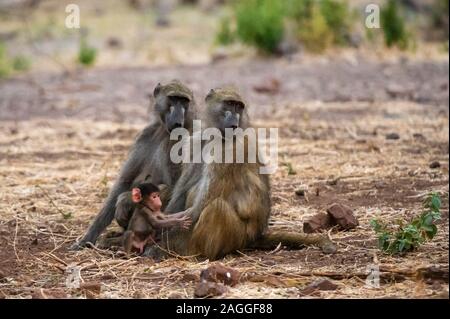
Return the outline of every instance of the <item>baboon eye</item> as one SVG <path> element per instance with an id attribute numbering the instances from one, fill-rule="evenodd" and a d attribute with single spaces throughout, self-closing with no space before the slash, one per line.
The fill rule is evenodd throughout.
<path id="1" fill-rule="evenodd" d="M 170 96 L 169 99 L 171 103 L 179 103 L 184 105 L 188 105 L 190 101 L 188 98 L 179 96 Z"/>

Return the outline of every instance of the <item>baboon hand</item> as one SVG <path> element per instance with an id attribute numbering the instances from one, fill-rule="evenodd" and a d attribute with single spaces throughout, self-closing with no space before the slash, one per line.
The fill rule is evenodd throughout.
<path id="1" fill-rule="evenodd" d="M 180 227 L 184 229 L 189 229 L 192 223 L 192 221 L 190 217 L 185 215 L 185 216 L 180 217 L 178 220 L 180 223 Z"/>

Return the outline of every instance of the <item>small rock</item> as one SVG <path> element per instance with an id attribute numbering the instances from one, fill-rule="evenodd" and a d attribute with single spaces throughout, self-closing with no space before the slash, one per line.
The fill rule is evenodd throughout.
<path id="1" fill-rule="evenodd" d="M 390 133 L 386 135 L 386 139 L 389 140 L 396 140 L 400 139 L 400 135 L 397 133 Z"/>
<path id="2" fill-rule="evenodd" d="M 84 290 L 89 291 L 96 294 L 100 294 L 101 290 L 101 286 L 102 286 L 100 282 L 85 282 L 80 284 L 80 289 Z"/>
<path id="3" fill-rule="evenodd" d="M 230 57 L 230 53 L 228 49 L 224 47 L 217 47 L 212 54 L 211 58 L 213 63 L 215 63 L 226 59 Z"/>
<path id="4" fill-rule="evenodd" d="M 105 274 L 100 277 L 102 280 L 107 280 L 116 279 L 116 277 L 112 274 Z"/>
<path id="5" fill-rule="evenodd" d="M 326 291 L 331 291 L 335 290 L 339 287 L 328 279 L 320 279 L 315 281 L 310 284 L 299 292 L 303 295 L 310 295 L 319 290 Z"/>
<path id="6" fill-rule="evenodd" d="M 83 290 L 85 294 L 86 299 L 98 299 L 99 295 L 91 291 L 87 290 Z"/>
<path id="7" fill-rule="evenodd" d="M 283 56 L 289 56 L 294 54 L 298 52 L 299 51 L 299 47 L 297 43 L 294 41 L 290 39 L 283 39 L 279 44 L 276 49 L 276 53 L 277 53 Z"/>
<path id="8" fill-rule="evenodd" d="M 429 167 L 432 169 L 440 168 L 441 165 L 440 164 L 438 161 L 434 161 L 430 163 Z"/>
<path id="9" fill-rule="evenodd" d="M 426 141 L 426 137 L 423 134 L 419 133 L 414 133 L 413 136 L 414 139 L 422 141 Z"/>
<path id="10" fill-rule="evenodd" d="M 119 38 L 115 37 L 111 37 L 107 39 L 107 43 L 108 47 L 116 49 L 119 48 L 123 47 L 122 41 Z"/>
<path id="11" fill-rule="evenodd" d="M 353 212 L 351 208 L 345 205 L 339 204 L 332 204 L 327 210 L 327 212 L 334 221 L 335 223 L 339 225 L 342 229 L 347 230 L 354 228 L 360 224 L 354 215 Z"/>
<path id="12" fill-rule="evenodd" d="M 146 295 L 141 291 L 135 291 L 133 295 L 133 298 L 136 299 L 146 299 Z"/>
<path id="13" fill-rule="evenodd" d="M 203 298 L 204 297 L 210 297 L 219 296 L 223 294 L 227 291 L 227 288 L 223 285 L 219 283 L 212 282 L 206 281 L 201 281 L 196 287 L 194 292 L 194 296 L 197 297 Z"/>
<path id="14" fill-rule="evenodd" d="M 370 141 L 368 144 L 368 151 L 370 152 L 372 151 L 377 152 L 381 152 L 381 149 L 379 145 L 373 141 Z"/>
<path id="15" fill-rule="evenodd" d="M 298 196 L 302 196 L 302 197 L 306 195 L 307 189 L 308 188 L 304 186 L 300 186 L 296 191 L 295 189 L 295 194 Z"/>
<path id="16" fill-rule="evenodd" d="M 68 294 L 61 290 L 55 290 L 47 289 L 39 288 L 41 289 L 36 289 L 32 294 L 32 299 L 65 299 L 69 298 Z"/>
<path id="17" fill-rule="evenodd" d="M 178 292 L 174 292 L 170 294 L 170 296 L 169 294 L 167 298 L 170 299 L 184 299 L 184 295 L 182 293 Z"/>
<path id="18" fill-rule="evenodd" d="M 329 291 L 335 290 L 339 287 L 331 281 L 327 279 L 320 279 L 316 281 L 315 281 L 310 285 L 320 290 Z"/>
<path id="19" fill-rule="evenodd" d="M 326 184 L 332 186 L 336 186 L 338 183 L 340 179 L 340 177 L 337 177 L 329 180 L 327 180 Z"/>
<path id="20" fill-rule="evenodd" d="M 189 282 L 195 281 L 195 282 L 199 281 L 200 278 L 199 278 L 198 274 L 191 273 L 187 273 L 183 275 L 183 280 Z"/>
<path id="21" fill-rule="evenodd" d="M 200 277 L 202 281 L 218 282 L 223 283 L 226 285 L 233 286 L 239 282 L 240 274 L 237 270 L 227 267 L 226 267 L 221 264 L 214 264 L 201 272 Z"/>
<path id="22" fill-rule="evenodd" d="M 0 269 L 0 282 L 5 282 L 6 280 L 6 276 Z"/>
<path id="23" fill-rule="evenodd" d="M 377 181 L 376 183 L 375 181 L 375 188 L 378 189 L 382 189 L 387 187 L 387 184 L 385 182 L 381 181 Z"/>
<path id="24" fill-rule="evenodd" d="M 265 80 L 261 83 L 254 86 L 253 89 L 257 92 L 259 93 L 274 94 L 278 93 L 280 89 L 280 82 L 278 79 L 274 78 L 270 78 Z"/>
<path id="25" fill-rule="evenodd" d="M 348 42 L 352 47 L 356 48 L 360 47 L 360 46 L 364 40 L 364 38 L 362 34 L 353 32 L 354 33 L 347 34 L 346 37 Z"/>
<path id="26" fill-rule="evenodd" d="M 412 177 L 417 175 L 417 171 L 411 170 L 409 171 L 408 172 L 408 176 Z"/>
<path id="27" fill-rule="evenodd" d="M 313 217 L 303 223 L 303 231 L 306 233 L 312 233 L 320 231 L 328 228 L 332 226 L 333 226 L 334 222 L 330 216 L 324 213 L 320 213 L 313 216 Z"/>
<path id="28" fill-rule="evenodd" d="M 247 280 L 251 282 L 265 283 L 269 286 L 274 287 L 286 287 L 286 283 L 284 281 L 277 277 L 272 275 L 258 275 L 254 274 L 247 277 Z"/>
<path id="29" fill-rule="evenodd" d="M 396 98 L 410 98 L 414 90 L 412 87 L 406 87 L 402 85 L 393 83 L 391 84 L 390 84 L 386 87 L 386 91 L 391 97 Z"/>

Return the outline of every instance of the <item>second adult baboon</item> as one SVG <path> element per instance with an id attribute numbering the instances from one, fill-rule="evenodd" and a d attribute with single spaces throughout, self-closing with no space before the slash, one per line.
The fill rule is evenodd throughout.
<path id="1" fill-rule="evenodd" d="M 170 140 L 170 133 L 174 128 L 184 127 L 191 130 L 195 105 L 192 91 L 176 79 L 165 85 L 158 84 L 154 90 L 153 95 L 155 101 L 154 106 L 154 122 L 145 128 L 138 137 L 129 154 L 128 158 L 123 166 L 119 175 L 107 198 L 103 207 L 81 240 L 73 245 L 71 249 L 78 249 L 90 243 L 94 245 L 98 237 L 113 220 L 119 195 L 130 190 L 134 186 L 144 181 L 152 182 L 157 185 L 163 184 L 170 188 L 177 180 L 181 172 L 180 165 L 172 162 L 169 157 L 171 147 L 176 141 Z M 126 228 L 130 216 L 127 211 L 122 227 Z M 120 204 L 126 205 L 126 201 L 120 201 Z"/>
<path id="2" fill-rule="evenodd" d="M 214 163 L 189 164 L 184 167 L 182 174 L 173 191 L 172 197 L 166 209 L 167 212 L 177 212 L 190 208 L 192 223 L 190 230 L 174 230 L 164 233 L 161 243 L 165 248 L 181 255 L 201 255 L 213 260 L 221 257 L 228 253 L 245 248 L 262 248 L 267 249 L 274 248 L 280 243 L 295 249 L 305 245 L 318 245 L 324 252 L 329 253 L 336 251 L 336 247 L 326 236 L 295 233 L 296 232 L 269 232 L 267 228 L 271 209 L 270 196 L 270 185 L 268 175 L 260 174 L 261 163 L 252 163 L 243 161 L 244 163 Z M 206 105 L 205 120 L 207 127 L 218 128 L 222 135 L 222 151 L 227 147 L 223 132 L 228 128 L 249 128 L 249 123 L 246 106 L 242 99 L 235 91 L 227 89 L 212 90 L 205 99 Z M 248 144 L 244 135 L 234 137 L 232 145 L 234 154 L 239 143 L 244 143 L 246 152 Z M 149 255 L 158 254 L 155 246 L 145 252 Z M 201 136 L 194 133 L 192 141 Z"/>

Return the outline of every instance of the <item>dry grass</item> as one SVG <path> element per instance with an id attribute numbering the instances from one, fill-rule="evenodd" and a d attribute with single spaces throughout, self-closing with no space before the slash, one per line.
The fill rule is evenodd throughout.
<path id="1" fill-rule="evenodd" d="M 395 102 L 380 104 L 351 103 L 291 105 L 276 113 L 274 118 L 257 118 L 255 125 L 280 128 L 280 163 L 290 163 L 298 174 L 288 175 L 286 166 L 281 166 L 272 179 L 273 214 L 270 227 L 299 231 L 304 220 L 335 202 L 351 205 L 361 225 L 352 231 L 330 233 L 341 249 L 337 256 L 323 255 L 316 247 L 293 252 L 282 249 L 271 252 L 244 251 L 225 258 L 221 262 L 242 272 L 242 282 L 228 291 L 224 297 L 257 298 L 295 298 L 301 296 L 300 290 L 317 277 L 330 277 L 339 287 L 334 291 L 323 291 L 314 296 L 326 298 L 415 297 L 448 296 L 448 116 L 437 109 L 416 104 Z M 91 219 L 99 209 L 134 137 L 142 126 L 113 123 L 72 120 L 55 121 L 42 119 L 17 123 L 3 122 L 0 133 L 0 297 L 28 298 L 38 290 L 47 295 L 66 294 L 71 297 L 106 298 L 163 298 L 172 297 L 191 298 L 201 269 L 207 267 L 208 261 L 174 258 L 157 263 L 145 258 L 126 259 L 121 253 L 97 249 L 69 252 L 67 247 L 83 234 Z M 422 197 L 430 191 L 439 191 L 444 198 L 443 217 L 437 237 L 417 250 L 404 256 L 387 256 L 377 249 L 375 236 L 369 225 L 370 218 L 375 217 L 390 221 L 420 213 Z M 99 295 L 87 289 L 66 289 L 66 267 L 79 265 L 84 283 L 98 283 L 102 286 Z M 370 264 L 380 264 L 381 288 L 373 289 L 365 285 L 366 267 Z M 431 266 L 443 270 L 446 280 L 432 280 L 417 278 L 416 268 Z M 299 185 L 306 185 L 308 190 L 306 198 L 296 196 L 294 192 Z M 385 133 L 400 133 L 401 140 L 385 140 Z M 442 163 L 439 169 L 428 168 L 433 159 Z"/>

